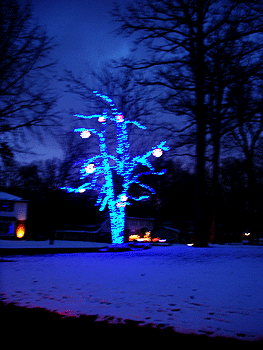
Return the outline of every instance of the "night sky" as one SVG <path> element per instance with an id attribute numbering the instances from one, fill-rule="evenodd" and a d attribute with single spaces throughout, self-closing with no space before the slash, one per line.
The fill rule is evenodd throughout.
<path id="1" fill-rule="evenodd" d="M 38 19 L 40 24 L 45 25 L 49 34 L 56 37 L 56 41 L 60 46 L 54 51 L 54 56 L 59 59 L 61 67 L 70 69 L 76 72 L 83 71 L 87 62 L 92 66 L 96 66 L 101 62 L 110 59 L 128 55 L 130 47 L 128 39 L 121 38 L 112 33 L 116 26 L 109 13 L 113 6 L 113 0 L 32 0 L 35 15 Z M 122 4 L 126 4 L 127 0 L 120 0 Z"/>
<path id="2" fill-rule="evenodd" d="M 52 58 L 58 61 L 57 73 L 58 77 L 63 75 L 65 69 L 71 70 L 77 76 L 85 73 L 87 65 L 97 70 L 102 62 L 128 56 L 132 45 L 132 40 L 128 38 L 124 38 L 113 33 L 117 25 L 113 21 L 109 12 L 113 7 L 114 0 L 32 0 L 33 10 L 33 15 L 37 19 L 38 24 L 45 27 L 49 36 L 55 37 L 54 42 L 57 46 L 52 53 Z M 34 159 L 47 158 L 61 155 L 61 151 L 53 139 L 48 136 L 46 140 L 46 146 L 39 146 L 37 140 L 29 141 L 34 150 L 43 154 L 39 157 L 26 155 L 22 159 L 28 162 Z M 57 109 L 62 114 L 69 114 L 69 110 L 73 109 L 77 114 L 80 101 L 74 96 L 69 96 L 64 93 L 64 88 L 63 84 L 59 83 L 54 78 L 54 85 L 57 89 L 61 97 L 58 102 Z M 119 0 L 124 9 L 129 0 Z M 24 0 L 19 1 L 24 4 Z"/>

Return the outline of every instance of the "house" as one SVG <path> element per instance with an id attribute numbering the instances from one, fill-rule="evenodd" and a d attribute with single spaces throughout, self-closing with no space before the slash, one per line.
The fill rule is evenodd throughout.
<path id="1" fill-rule="evenodd" d="M 166 239 L 167 242 L 173 243 L 177 243 L 188 244 L 193 243 L 193 239 L 194 223 L 189 221 L 179 222 L 177 223 L 179 227 L 179 229 L 173 227 L 173 223 L 169 221 L 168 221 L 161 224 L 155 229 L 153 233 L 153 237 L 161 237 L 162 239 Z"/>
<path id="2" fill-rule="evenodd" d="M 21 198 L 4 192 L 0 192 L 0 238 L 23 238 L 25 234 L 25 230 L 27 217 L 27 211 L 28 201 Z"/>
<path id="3" fill-rule="evenodd" d="M 110 220 L 107 216 L 100 224 L 96 225 L 78 225 L 78 230 L 56 230 L 54 239 L 69 240 L 97 241 L 111 241 L 111 233 Z M 126 216 L 125 225 L 125 240 L 128 240 L 129 235 L 134 234 L 140 234 L 141 232 L 153 230 L 154 226 L 155 218 L 146 218 L 132 217 Z"/>
<path id="4" fill-rule="evenodd" d="M 180 242 L 181 240 L 181 234 L 180 230 L 174 228 L 169 226 L 164 225 L 160 225 L 154 232 L 154 236 L 159 237 L 166 240 L 168 242 Z"/>

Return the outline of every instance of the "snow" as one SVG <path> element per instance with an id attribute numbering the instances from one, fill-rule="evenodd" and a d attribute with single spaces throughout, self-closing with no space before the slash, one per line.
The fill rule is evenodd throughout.
<path id="1" fill-rule="evenodd" d="M 110 315 L 116 318 L 137 320 L 143 323 L 163 324 L 172 327 L 179 332 L 231 337 L 240 339 L 255 340 L 263 337 L 263 246 L 225 245 L 213 245 L 209 248 L 195 248 L 182 245 L 163 246 L 156 246 L 151 249 L 125 252 L 85 253 L 3 257 L 0 265 L 1 271 L 0 279 L 2 300 L 30 307 L 44 307 L 67 315 L 94 314 L 104 317 Z"/>
<path id="2" fill-rule="evenodd" d="M 49 243 L 49 240 L 38 241 L 16 240 L 1 240 L 0 238 L 0 250 L 1 248 L 8 249 L 36 249 L 34 250 L 46 248 L 50 249 L 63 248 L 99 248 L 106 247 L 110 244 L 104 243 L 91 242 L 83 241 L 66 241 L 54 240 L 54 243 L 52 244 Z"/>

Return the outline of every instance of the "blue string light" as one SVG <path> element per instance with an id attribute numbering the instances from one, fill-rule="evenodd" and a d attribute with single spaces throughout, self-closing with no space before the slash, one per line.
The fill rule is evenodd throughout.
<path id="1" fill-rule="evenodd" d="M 132 124 L 143 130 L 148 128 L 140 124 L 139 122 L 125 119 L 123 113 L 119 112 L 113 100 L 107 96 L 99 93 L 98 91 L 93 91 L 94 94 L 106 102 L 110 105 L 110 115 L 106 109 L 101 115 L 95 114 L 90 116 L 75 114 L 76 117 L 87 119 L 97 119 L 101 126 L 101 130 L 81 128 L 74 129 L 74 132 L 79 132 L 82 138 L 88 138 L 93 134 L 99 138 L 100 155 L 78 162 L 78 164 L 82 164 L 80 171 L 80 178 L 83 179 L 90 175 L 91 181 L 84 184 L 77 188 L 65 187 L 61 188 L 69 192 L 82 193 L 88 190 L 100 188 L 100 192 L 97 199 L 96 205 L 100 206 L 100 211 L 103 211 L 108 204 L 111 227 L 112 244 L 122 244 L 124 241 L 125 217 L 125 212 L 126 206 L 131 204 L 129 200 L 139 201 L 149 199 L 150 195 L 143 195 L 136 197 L 128 194 L 129 189 L 132 184 L 136 184 L 155 195 L 155 190 L 151 187 L 141 182 L 140 177 L 144 175 L 165 175 L 166 169 L 156 172 L 149 159 L 151 156 L 160 157 L 164 151 L 168 151 L 169 147 L 166 145 L 166 141 L 161 142 L 143 155 L 131 158 L 129 152 L 130 145 L 127 125 Z M 106 143 L 106 127 L 110 121 L 115 124 L 117 137 L 116 156 L 109 154 Z M 113 170 L 123 177 L 121 194 L 116 195 L 115 191 L 113 175 Z M 136 167 L 140 164 L 148 168 L 150 171 L 134 174 Z M 97 180 L 103 175 L 104 177 L 104 182 L 102 186 Z"/>

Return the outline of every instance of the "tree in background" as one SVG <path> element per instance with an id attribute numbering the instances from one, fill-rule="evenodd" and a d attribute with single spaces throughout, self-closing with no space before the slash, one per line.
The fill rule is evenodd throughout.
<path id="1" fill-rule="evenodd" d="M 166 141 L 161 142 L 146 153 L 140 156 L 130 157 L 129 147 L 130 148 L 128 131 L 127 128 L 128 124 L 132 124 L 141 129 L 147 129 L 138 122 L 126 119 L 122 113 L 118 111 L 114 102 L 111 98 L 94 91 L 94 94 L 110 105 L 110 111 L 106 110 L 100 115 L 96 115 L 86 116 L 77 114 L 76 117 L 87 119 L 96 119 L 101 125 L 100 130 L 93 128 L 77 128 L 73 131 L 78 132 L 83 139 L 89 138 L 93 134 L 99 137 L 99 142 L 100 154 L 85 160 L 81 161 L 82 165 L 80 172 L 82 178 L 91 177 L 91 181 L 83 184 L 76 188 L 66 187 L 61 187 L 69 192 L 82 193 L 90 189 L 100 190 L 96 204 L 100 206 L 100 211 L 103 211 L 108 204 L 111 226 L 112 244 L 122 244 L 124 241 L 125 219 L 125 210 L 127 205 L 130 205 L 132 200 L 137 201 L 148 199 L 150 196 L 144 193 L 140 195 L 133 195 L 129 193 L 130 187 L 136 185 L 140 187 L 145 191 L 154 194 L 156 190 L 141 181 L 145 175 L 163 175 L 167 170 L 162 170 L 157 172 L 149 160 L 150 156 L 160 157 L 164 151 L 168 151 L 170 147 L 166 146 Z M 113 122 L 116 130 L 116 145 L 115 154 L 109 154 L 106 141 L 106 129 L 110 126 L 110 122 Z"/>
<path id="2" fill-rule="evenodd" d="M 244 171 L 247 177 L 247 189 L 248 219 L 248 228 L 250 232 L 250 239 L 251 244 L 255 238 L 258 238 L 259 232 L 259 217 L 262 215 L 259 210 L 261 199 L 259 199 L 259 183 L 261 183 L 261 171 L 263 155 L 263 139 L 262 135 L 263 131 L 263 96 L 262 79 L 259 85 L 255 80 L 253 83 L 253 88 L 245 90 L 243 86 L 239 86 L 239 95 L 235 105 L 238 110 L 237 114 L 239 123 L 237 128 L 233 129 L 227 136 L 225 143 L 225 149 L 235 148 L 236 152 L 240 154 L 245 166 Z"/>
<path id="3" fill-rule="evenodd" d="M 0 155 L 5 163 L 13 158 L 14 152 L 20 150 L 24 151 L 26 148 L 26 142 L 30 130 L 32 136 L 41 138 L 44 127 L 46 132 L 49 126 L 55 127 L 57 119 L 51 111 L 56 101 L 56 94 L 49 85 L 49 80 L 48 75 L 52 76 L 50 71 L 54 64 L 50 59 L 49 55 L 54 45 L 44 29 L 36 23 L 32 15 L 32 10 L 29 1 L 23 6 L 15 0 L 2 0 L 0 6 L 0 115 Z"/>
<path id="4" fill-rule="evenodd" d="M 189 135 L 192 143 L 195 147 L 196 165 L 195 169 L 196 181 L 196 211 L 195 246 L 207 246 L 209 219 L 207 215 L 207 207 L 205 169 L 207 150 L 207 138 L 209 133 L 215 138 L 212 144 L 218 148 L 214 150 L 214 159 L 218 163 L 220 134 L 222 130 L 222 113 L 229 87 L 237 81 L 237 76 L 246 72 L 246 67 L 258 66 L 262 48 L 262 20 L 263 8 L 262 1 L 248 1 L 208 0 L 204 1 L 190 0 L 138 0 L 130 3 L 123 14 L 117 4 L 112 13 L 119 26 L 119 32 L 129 36 L 134 34 L 134 42 L 139 49 L 143 44 L 147 51 L 147 56 L 142 56 L 141 52 L 131 60 L 127 60 L 123 64 L 139 72 L 147 72 L 143 80 L 138 81 L 139 84 L 159 88 L 159 101 L 165 110 L 182 119 L 182 128 L 177 132 Z M 235 65 L 237 60 L 242 71 L 231 71 L 231 76 L 227 75 L 227 67 L 230 62 L 233 69 Z M 214 62 L 219 51 L 224 62 L 220 62 L 220 77 L 217 73 L 218 64 Z M 209 90 L 214 77 L 216 81 L 216 89 Z M 209 107 L 209 102 L 214 103 L 213 109 Z M 213 119 L 210 125 L 209 117 Z M 209 129 L 208 125 L 213 127 Z M 217 163 L 215 168 L 217 172 Z"/>

